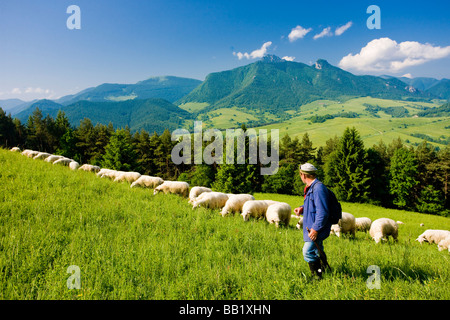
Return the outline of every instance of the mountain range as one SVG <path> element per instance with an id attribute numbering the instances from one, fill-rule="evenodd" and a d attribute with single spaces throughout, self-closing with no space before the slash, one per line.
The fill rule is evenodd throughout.
<path id="1" fill-rule="evenodd" d="M 259 61 L 230 70 L 210 74 L 202 81 L 194 79 L 174 77 L 155 77 L 132 84 L 104 84 L 84 90 L 76 94 L 65 96 L 56 100 L 44 100 L 25 102 L 17 99 L 0 100 L 0 107 L 24 123 L 37 106 L 46 115 L 56 116 L 58 110 L 63 110 L 73 126 L 85 117 L 90 118 L 94 124 L 98 122 L 106 124 L 112 122 L 115 127 L 129 126 L 131 130 L 145 129 L 151 132 L 155 131 L 160 132 L 165 128 L 172 129 L 187 119 L 194 119 L 198 114 L 210 112 L 222 108 L 237 108 L 257 112 L 263 112 L 277 116 L 300 110 L 301 106 L 319 99 L 339 100 L 343 101 L 357 97 L 368 97 L 409 101 L 430 101 L 434 99 L 450 99 L 450 79 L 439 80 L 431 78 L 399 78 L 388 76 L 358 76 L 331 65 L 326 60 L 320 59 L 312 65 L 284 60 L 273 55 L 267 55 Z M 202 108 L 189 112 L 182 107 L 189 104 L 201 104 Z"/>

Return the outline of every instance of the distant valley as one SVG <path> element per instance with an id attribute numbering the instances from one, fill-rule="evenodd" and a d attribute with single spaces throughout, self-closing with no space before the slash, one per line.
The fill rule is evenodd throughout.
<path id="1" fill-rule="evenodd" d="M 44 100 L 25 102 L 16 99 L 0 100 L 0 107 L 24 123 L 35 109 L 39 108 L 44 115 L 55 117 L 59 110 L 64 111 L 72 125 L 77 126 L 84 117 L 90 118 L 93 123 L 112 124 L 116 127 L 129 127 L 132 131 L 145 130 L 160 133 L 166 129 L 173 130 L 180 127 L 191 129 L 193 120 L 202 120 L 206 126 L 221 129 L 237 127 L 244 123 L 248 127 L 279 128 L 281 133 L 286 132 L 293 136 L 309 133 L 314 143 L 323 144 L 325 138 L 339 134 L 349 125 L 361 126 L 362 137 L 371 143 L 380 138 L 390 141 L 398 136 L 414 145 L 426 138 L 437 146 L 448 145 L 449 114 L 448 107 L 439 109 L 450 97 L 450 79 L 439 80 L 431 78 L 397 78 L 389 76 L 357 76 L 336 67 L 321 59 L 312 65 L 286 61 L 270 54 L 259 61 L 238 68 L 210 74 L 202 81 L 194 79 L 174 77 L 155 77 L 133 84 L 104 84 L 55 100 Z"/>

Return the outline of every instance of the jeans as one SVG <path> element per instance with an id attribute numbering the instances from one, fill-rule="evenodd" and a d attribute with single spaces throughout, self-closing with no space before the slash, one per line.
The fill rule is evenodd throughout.
<path id="1" fill-rule="evenodd" d="M 303 252 L 304 260 L 309 263 L 312 262 L 318 261 L 320 258 L 319 254 L 320 255 L 319 251 L 313 241 L 309 242 L 305 242 L 303 248 Z M 316 242 L 317 244 L 321 249 L 323 252 L 323 241 L 317 240 Z"/>

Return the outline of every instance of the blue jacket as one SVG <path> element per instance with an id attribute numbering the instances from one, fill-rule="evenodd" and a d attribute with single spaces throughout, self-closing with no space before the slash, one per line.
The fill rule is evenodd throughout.
<path id="1" fill-rule="evenodd" d="M 313 241 L 309 238 L 307 228 L 316 230 L 318 233 L 317 242 L 325 239 L 329 236 L 331 228 L 331 223 L 329 217 L 329 194 L 327 188 L 324 184 L 317 179 L 313 181 L 313 182 L 307 192 L 304 200 L 303 211 L 303 238 L 305 242 L 309 242 Z"/>

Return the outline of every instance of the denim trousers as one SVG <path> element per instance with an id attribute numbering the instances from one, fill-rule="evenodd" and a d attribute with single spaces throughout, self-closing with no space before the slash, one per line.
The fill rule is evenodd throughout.
<path id="1" fill-rule="evenodd" d="M 309 263 L 314 262 L 320 259 L 320 255 L 319 251 L 314 243 L 315 242 L 309 241 L 311 242 L 305 242 L 303 248 L 303 252 L 304 260 Z M 321 249 L 323 252 L 323 241 L 319 240 L 316 241 L 317 244 Z"/>

